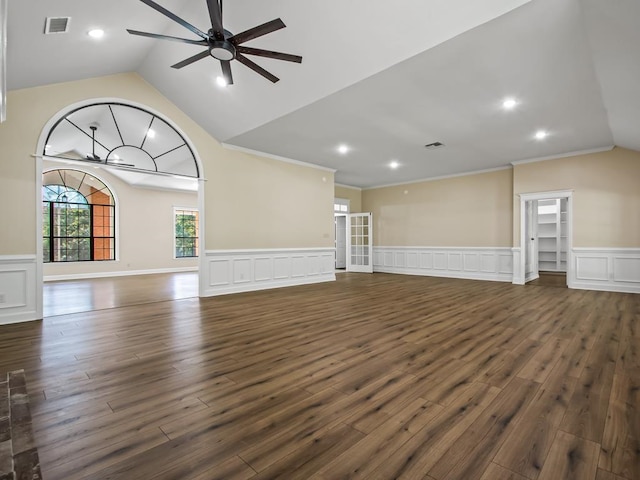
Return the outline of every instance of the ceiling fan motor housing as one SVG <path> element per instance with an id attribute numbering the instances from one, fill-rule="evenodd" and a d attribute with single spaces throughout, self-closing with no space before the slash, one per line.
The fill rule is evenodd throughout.
<path id="1" fill-rule="evenodd" d="M 227 61 L 234 59 L 236 55 L 236 51 L 235 47 L 232 43 L 227 40 L 212 40 L 210 48 L 210 55 L 218 60 Z"/>

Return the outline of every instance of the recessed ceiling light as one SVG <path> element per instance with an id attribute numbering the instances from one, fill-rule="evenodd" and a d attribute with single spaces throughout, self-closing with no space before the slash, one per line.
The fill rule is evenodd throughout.
<path id="1" fill-rule="evenodd" d="M 398 161 L 394 160 L 390 162 L 389 166 L 393 169 L 397 169 L 399 166 L 400 165 Z"/>
<path id="2" fill-rule="evenodd" d="M 88 32 L 88 35 L 92 37 L 92 38 L 99 39 L 103 37 L 105 32 L 101 29 L 93 29 Z"/>
<path id="3" fill-rule="evenodd" d="M 513 98 L 507 98 L 503 101 L 502 105 L 505 110 L 511 110 L 516 107 L 518 102 Z"/>
<path id="4" fill-rule="evenodd" d="M 349 149 L 349 147 L 345 144 L 340 144 L 337 149 L 339 153 L 344 155 L 344 154 L 348 153 Z"/>
<path id="5" fill-rule="evenodd" d="M 535 133 L 535 138 L 539 140 L 541 140 L 547 137 L 548 135 L 548 133 L 547 132 L 543 130 L 540 130 Z"/>
<path id="6" fill-rule="evenodd" d="M 147 137 L 151 138 L 155 138 L 156 134 L 156 133 L 153 129 L 149 129 L 147 132 Z"/>
<path id="7" fill-rule="evenodd" d="M 225 87 L 228 85 L 226 79 L 222 76 L 217 76 L 216 81 L 217 85 L 220 87 Z"/>

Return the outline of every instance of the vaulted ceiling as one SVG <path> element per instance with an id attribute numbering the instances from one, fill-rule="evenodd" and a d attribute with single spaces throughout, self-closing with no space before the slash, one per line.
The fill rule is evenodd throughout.
<path id="1" fill-rule="evenodd" d="M 282 79 L 275 85 L 237 62 L 232 62 L 235 85 L 217 87 L 220 63 L 209 57 L 176 71 L 169 66 L 200 51 L 202 47 L 128 35 L 126 28 L 196 39 L 192 33 L 138 0 L 60 0 L 53 2 L 22 0 L 8 3 L 7 85 L 10 90 L 135 70 L 222 143 L 336 169 L 336 182 L 363 187 L 397 183 L 506 166 L 510 162 L 620 146 L 640 151 L 640 9 L 638 0 L 423 0 L 374 1 L 308 0 L 227 0 L 224 4 L 224 28 L 237 33 L 280 16 L 288 27 L 247 43 L 248 46 L 303 55 L 302 65 L 254 57 L 256 62 Z M 205 32 L 210 26 L 205 0 L 157 0 L 162 5 Z M 45 18 L 71 16 L 69 34 L 43 35 Z M 106 32 L 98 42 L 86 33 L 97 26 Z M 502 109 L 502 101 L 509 96 L 518 102 L 513 110 Z M 424 147 L 431 142 L 441 142 L 445 146 L 431 150 Z M 549 134 L 540 141 L 533 137 L 540 129 Z M 339 144 L 349 146 L 346 155 L 336 151 Z"/>

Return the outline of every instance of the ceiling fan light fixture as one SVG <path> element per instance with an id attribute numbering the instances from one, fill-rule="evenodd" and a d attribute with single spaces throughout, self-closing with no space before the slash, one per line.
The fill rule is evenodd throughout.
<path id="1" fill-rule="evenodd" d="M 229 61 L 234 59 L 236 55 L 236 50 L 234 45 L 230 42 L 226 40 L 216 40 L 211 43 L 211 47 L 209 52 L 211 56 L 219 60 L 224 61 Z"/>
<path id="2" fill-rule="evenodd" d="M 222 76 L 217 76 L 216 79 L 216 83 L 219 87 L 223 88 L 227 86 L 228 84 L 226 79 Z"/>

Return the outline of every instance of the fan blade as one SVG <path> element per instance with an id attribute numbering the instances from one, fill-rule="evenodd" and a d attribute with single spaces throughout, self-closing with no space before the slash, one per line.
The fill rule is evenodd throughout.
<path id="1" fill-rule="evenodd" d="M 232 85 L 233 83 L 233 78 L 230 63 L 230 61 L 222 61 L 221 59 L 222 73 L 227 85 Z"/>
<path id="2" fill-rule="evenodd" d="M 274 83 L 278 82 L 279 78 L 275 76 L 241 54 L 236 52 L 236 59 L 248 67 L 269 80 Z"/>
<path id="3" fill-rule="evenodd" d="M 242 46 L 236 47 L 236 51 L 244 54 L 253 55 L 280 60 L 298 63 L 302 63 L 302 57 L 300 56 L 278 52 Z"/>
<path id="4" fill-rule="evenodd" d="M 169 40 L 179 42 L 196 45 L 207 46 L 208 42 L 205 40 L 197 40 L 185 39 L 176 37 L 145 32 L 135 30 L 127 29 L 127 32 L 133 35 L 135 35 L 157 39 Z"/>
<path id="5" fill-rule="evenodd" d="M 216 39 L 220 40 L 224 40 L 224 31 L 222 23 L 221 9 L 218 0 L 207 0 L 207 4 L 208 8 L 213 31 Z"/>
<path id="6" fill-rule="evenodd" d="M 179 69 L 191 64 L 197 61 L 205 58 L 209 56 L 209 50 L 204 50 L 204 51 L 197 54 L 184 60 L 173 65 L 172 64 L 172 68 Z"/>
<path id="7" fill-rule="evenodd" d="M 232 36 L 228 40 L 236 46 L 251 40 L 286 27 L 283 21 L 279 18 L 266 23 Z"/>
<path id="8" fill-rule="evenodd" d="M 205 33 L 168 10 L 151 0 L 139 0 L 143 3 L 147 5 L 171 19 L 206 40 L 210 37 Z"/>

